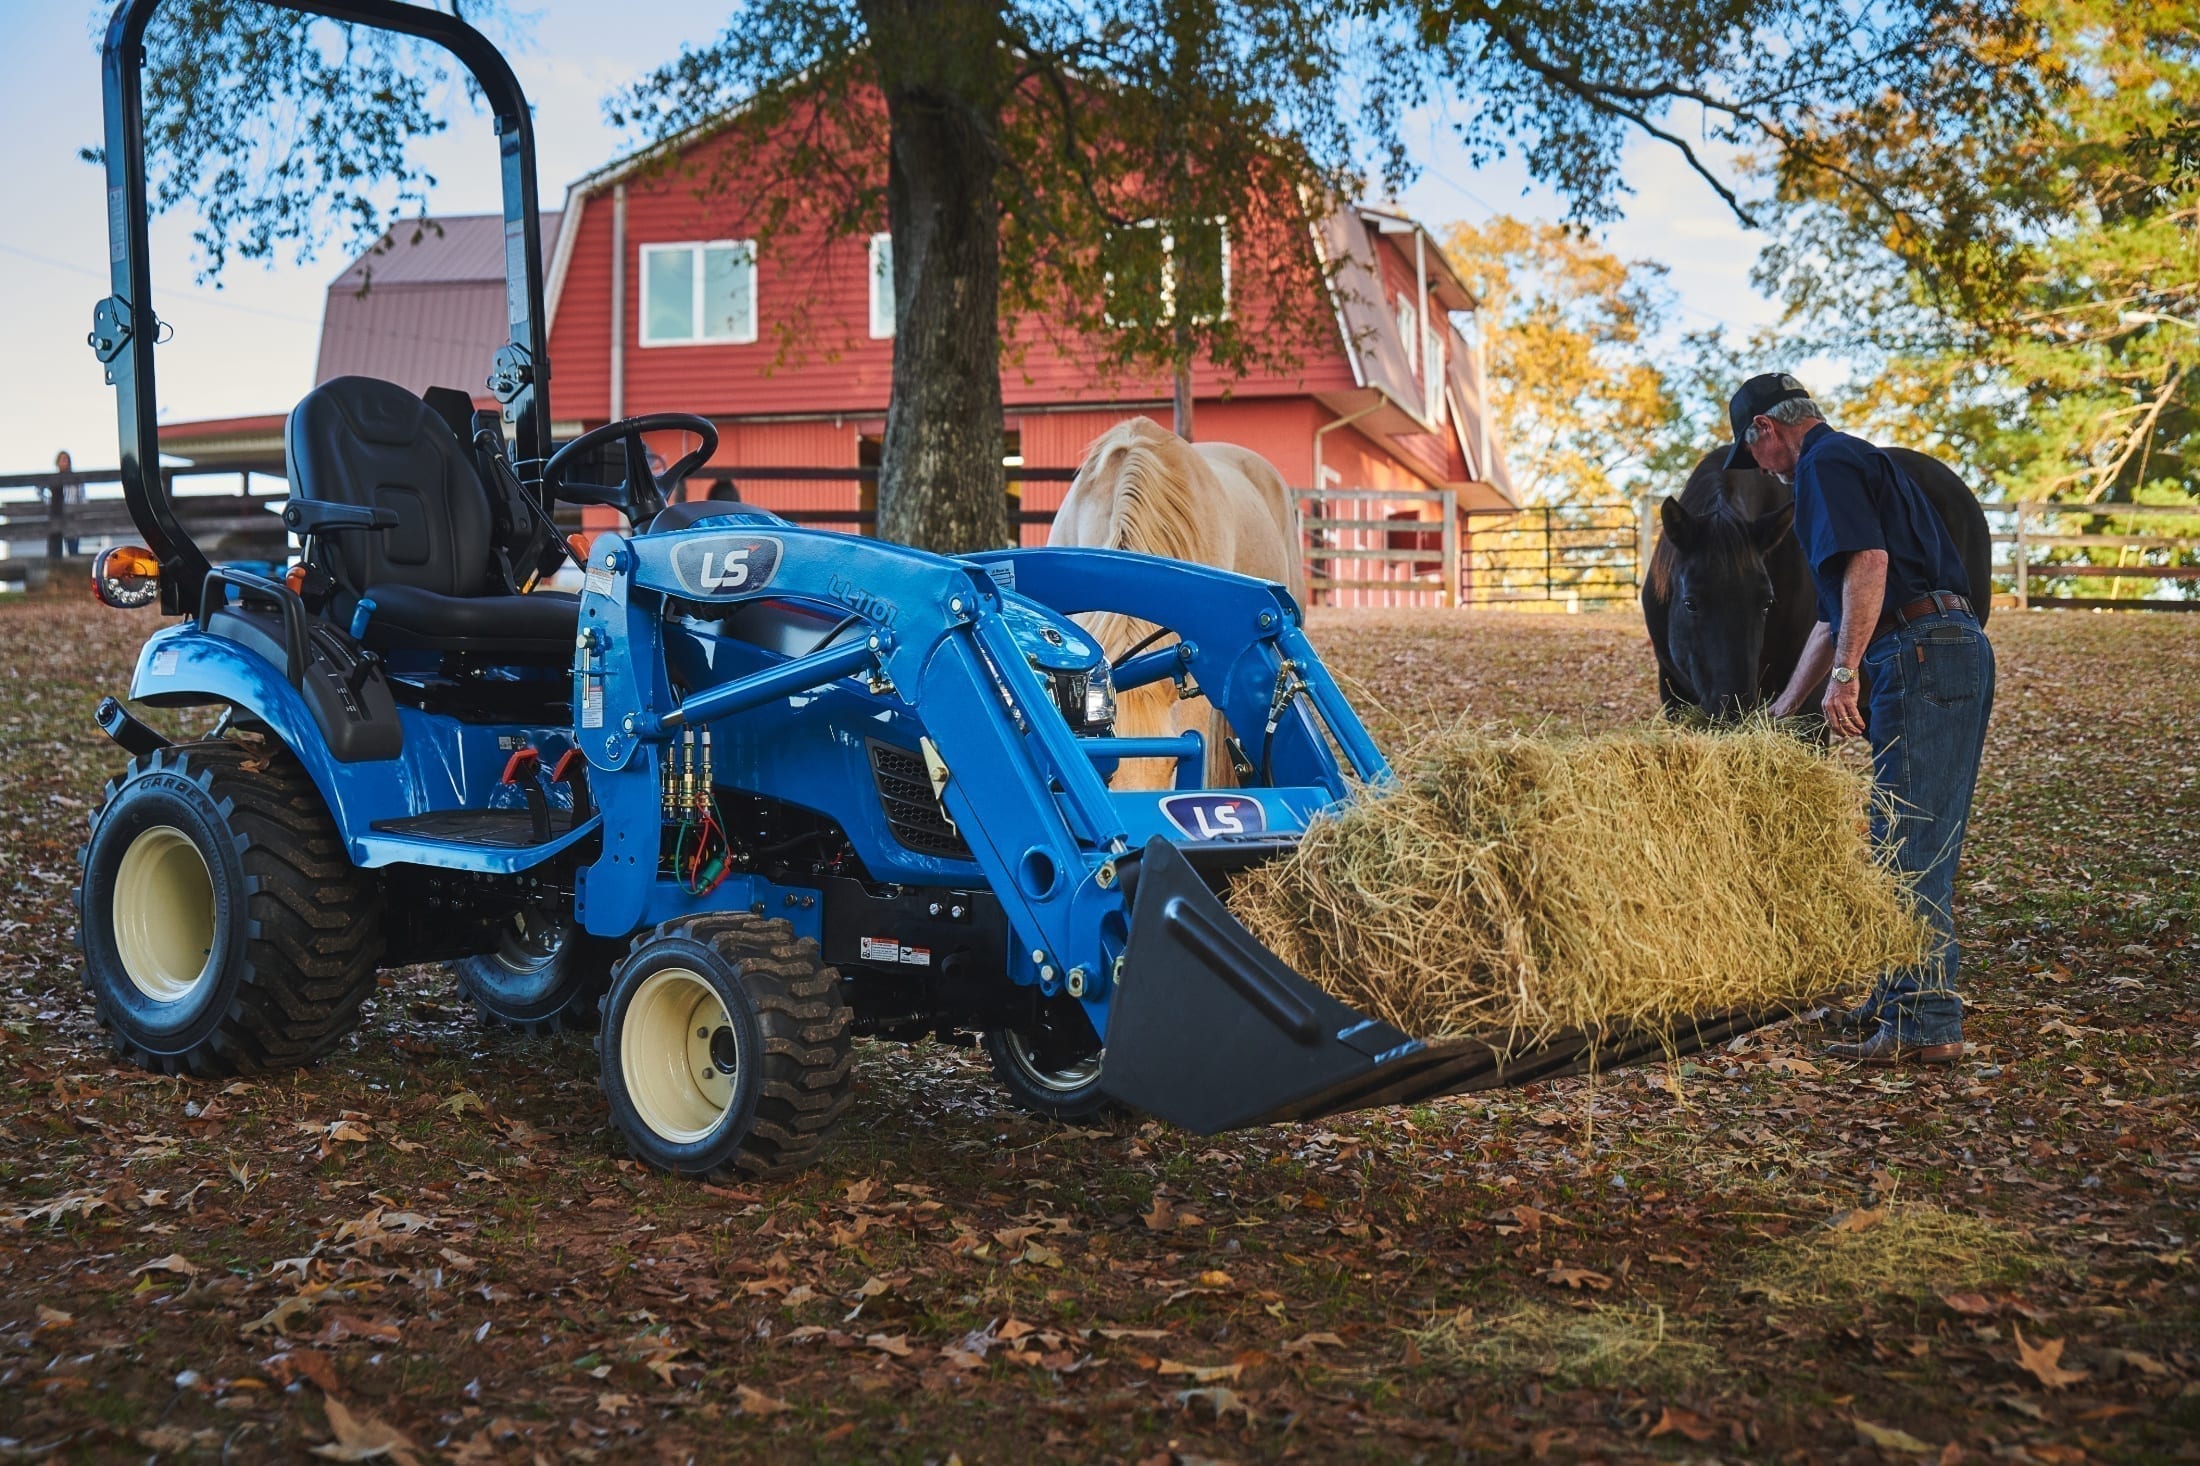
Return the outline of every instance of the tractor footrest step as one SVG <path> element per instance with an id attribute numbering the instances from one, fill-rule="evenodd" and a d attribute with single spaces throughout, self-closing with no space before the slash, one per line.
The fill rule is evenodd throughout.
<path id="1" fill-rule="evenodd" d="M 521 849 L 544 843 L 536 833 L 529 809 L 498 809 L 439 810 L 409 817 L 374 822 L 371 828 L 377 833 L 494 849 Z M 565 834 L 565 820 L 560 817 L 555 834 Z"/>

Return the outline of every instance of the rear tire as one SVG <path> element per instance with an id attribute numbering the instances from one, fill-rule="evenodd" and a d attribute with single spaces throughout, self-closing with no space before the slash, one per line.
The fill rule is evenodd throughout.
<path id="1" fill-rule="evenodd" d="M 299 1066 L 326 1056 L 355 1027 L 382 952 L 379 886 L 351 865 L 316 787 L 288 750 L 218 740 L 165 747 L 134 761 L 107 789 L 80 855 L 81 878 L 75 894 L 84 980 L 118 1057 L 155 1072 L 218 1076 Z"/>
<path id="2" fill-rule="evenodd" d="M 1099 1085 L 1103 1048 L 1077 1000 L 1059 997 L 1040 1000 L 1032 1023 L 1026 1028 L 997 1028 L 986 1031 L 982 1040 L 997 1079 L 1018 1106 L 1037 1115 L 1060 1121 L 1076 1121 L 1123 1109 L 1101 1092 Z"/>
<path id="3" fill-rule="evenodd" d="M 564 1030 L 591 1032 L 599 1024 L 599 1006 L 620 953 L 620 944 L 590 936 L 570 920 L 530 907 L 515 914 L 496 951 L 451 963 L 462 994 L 472 1002 L 484 1023 L 543 1037 Z"/>
<path id="4" fill-rule="evenodd" d="M 754 1177 L 776 1177 L 812 1164 L 852 1096 L 851 1023 L 836 970 L 822 964 L 816 942 L 795 936 L 787 921 L 729 912 L 672 921 L 639 938 L 612 976 L 597 1042 L 602 1084 L 612 1119 L 634 1157 L 657 1169 L 695 1177 L 733 1170 Z"/>

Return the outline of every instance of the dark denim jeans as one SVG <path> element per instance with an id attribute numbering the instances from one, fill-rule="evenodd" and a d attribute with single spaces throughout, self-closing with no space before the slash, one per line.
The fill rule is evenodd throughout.
<path id="1" fill-rule="evenodd" d="M 1961 1040 L 1962 1007 L 1956 984 L 1959 956 L 1952 911 L 1953 888 L 1996 685 L 1995 654 L 1972 616 L 1959 611 L 1924 616 L 1871 642 L 1864 659 L 1870 686 L 1869 732 L 1876 782 L 1893 800 L 1893 810 L 1874 814 L 1874 835 L 1893 842 L 1897 866 L 1916 875 L 1915 898 L 1939 942 L 1923 964 L 1882 975 L 1872 1001 L 1905 1044 L 1930 1045 Z"/>

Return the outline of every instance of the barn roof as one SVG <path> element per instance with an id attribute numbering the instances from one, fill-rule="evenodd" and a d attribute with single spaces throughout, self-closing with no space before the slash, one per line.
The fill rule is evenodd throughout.
<path id="1" fill-rule="evenodd" d="M 430 386 L 454 386 L 480 397 L 495 352 L 510 339 L 506 309 L 503 224 L 500 214 L 440 216 L 399 224 L 349 264 L 327 290 L 315 383 L 346 375 L 374 376 L 419 392 Z M 545 238 L 555 238 L 560 216 L 544 214 L 540 224 Z"/>

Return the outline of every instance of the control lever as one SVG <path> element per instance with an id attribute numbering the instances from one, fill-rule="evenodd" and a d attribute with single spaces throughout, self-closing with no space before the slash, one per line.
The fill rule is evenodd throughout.
<path id="1" fill-rule="evenodd" d="M 501 778 L 502 783 L 520 787 L 527 803 L 535 840 L 539 843 L 549 840 L 552 834 L 547 796 L 540 783 L 540 756 L 534 748 L 524 747 L 514 751 L 508 760 Z"/>
<path id="2" fill-rule="evenodd" d="M 588 784 L 588 761 L 577 746 L 570 747 L 561 755 L 549 776 L 550 783 L 567 784 L 571 790 L 572 808 L 572 826 L 576 828 L 587 820 L 593 811 Z"/>

